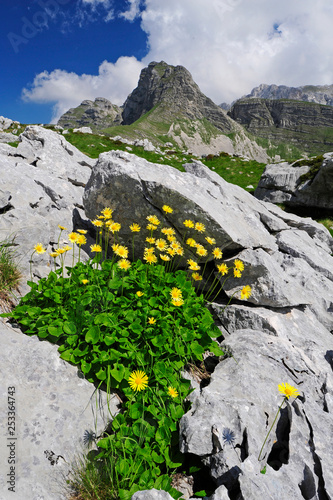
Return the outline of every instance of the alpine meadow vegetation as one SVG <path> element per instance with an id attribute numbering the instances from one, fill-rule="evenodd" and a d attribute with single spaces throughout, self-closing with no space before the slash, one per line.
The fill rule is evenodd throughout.
<path id="1" fill-rule="evenodd" d="M 77 366 L 87 380 L 99 388 L 104 389 L 109 397 L 116 392 L 122 400 L 120 413 L 110 415 L 110 424 L 100 437 L 93 431 L 86 436 L 87 445 L 94 447 L 73 470 L 68 483 L 73 499 L 130 499 L 135 491 L 154 488 L 168 491 L 175 500 L 182 495 L 172 486 L 172 477 L 175 471 L 184 471 L 184 458 L 179 451 L 179 420 L 190 407 L 188 396 L 192 390 L 184 372 L 192 366 L 203 367 L 203 357 L 206 352 L 217 357 L 225 355 L 215 339 L 221 335 L 207 306 L 220 292 L 229 275 L 240 279 L 245 265 L 236 258 L 231 268 L 221 261 L 223 256 L 213 237 L 205 236 L 206 246 L 196 242 L 196 235 L 206 235 L 205 225 L 202 221 L 184 220 L 185 235 L 182 242 L 178 241 L 173 227 L 164 227 L 155 215 L 148 216 L 144 227 L 135 221 L 129 227 L 132 234 L 132 248 L 123 245 L 120 238 L 121 224 L 113 219 L 113 210 L 107 206 L 93 222 L 96 232 L 96 241 L 90 247 L 91 258 L 85 261 L 81 260 L 81 247 L 87 244 L 86 230 L 69 231 L 66 240 L 71 244 L 61 245 L 61 237 L 66 228 L 58 225 L 60 232 L 57 245 L 50 254 L 54 262 L 54 270 L 36 282 L 29 280 L 30 290 L 11 313 L 2 314 L 17 321 L 25 333 L 58 344 L 61 358 Z M 142 259 L 133 260 L 136 237 L 146 242 Z M 186 246 L 198 256 L 197 260 L 187 258 L 187 269 L 180 269 L 179 264 L 184 257 Z M 237 291 L 235 295 L 241 300 L 250 298 L 251 288 L 247 285 Z M 213 259 L 216 265 L 206 282 L 204 278 L 207 263 Z M 46 248 L 37 242 L 31 255 L 46 253 Z M 74 251 L 71 265 L 66 265 L 66 255 L 70 249 Z M 166 204 L 160 208 L 167 214 L 174 210 Z"/>

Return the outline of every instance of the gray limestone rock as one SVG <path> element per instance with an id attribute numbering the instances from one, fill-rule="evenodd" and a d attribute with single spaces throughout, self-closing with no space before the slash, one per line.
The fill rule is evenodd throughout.
<path id="1" fill-rule="evenodd" d="M 151 489 L 151 490 L 138 491 L 132 495 L 131 500 L 172 500 L 172 498 L 169 493 L 166 492 L 162 490 Z"/>
<path id="2" fill-rule="evenodd" d="M 3 132 L 0 131 L 0 143 L 16 142 L 19 139 L 15 135 L 11 133 Z"/>
<path id="3" fill-rule="evenodd" d="M 71 469 L 73 460 L 88 449 L 85 444 L 85 434 L 94 432 L 97 436 L 103 431 L 110 418 L 105 394 L 97 390 L 81 376 L 76 367 L 60 359 L 56 345 L 40 341 L 35 337 L 29 337 L 14 329 L 0 322 L 0 334 L 1 348 L 0 353 L 1 375 L 0 390 L 1 394 L 0 415 L 1 432 L 0 441 L 2 458 L 0 466 L 0 499 L 61 500 L 68 498 L 65 479 Z M 7 475 L 10 466 L 7 461 L 11 448 L 7 448 L 10 442 L 14 442 L 16 486 L 15 493 L 8 490 Z M 8 408 L 7 401 L 10 387 L 16 389 L 11 393 L 15 403 L 15 433 L 11 437 L 8 433 Z M 110 409 L 116 413 L 118 400 L 115 396 L 109 399 Z"/>

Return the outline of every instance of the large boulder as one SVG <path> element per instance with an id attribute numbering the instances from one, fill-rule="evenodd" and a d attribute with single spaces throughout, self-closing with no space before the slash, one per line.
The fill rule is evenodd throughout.
<path id="1" fill-rule="evenodd" d="M 287 206 L 297 208 L 313 208 L 329 210 L 333 210 L 333 153 L 325 153 L 322 157 L 318 157 L 314 160 L 302 161 L 300 167 L 298 162 L 291 164 L 285 162 L 277 164 L 267 165 L 258 184 L 254 194 L 256 198 L 274 203 L 283 203 Z"/>
<path id="2" fill-rule="evenodd" d="M 223 287 L 228 298 L 211 306 L 221 330 L 223 350 L 231 355 L 220 361 L 212 375 L 209 385 L 192 393 L 192 408 L 180 421 L 180 447 L 183 452 L 200 457 L 218 488 L 211 499 L 226 498 L 269 498 L 273 500 L 284 498 L 329 498 L 333 496 L 332 452 L 333 420 L 333 355 L 332 346 L 333 316 L 333 240 L 326 229 L 308 218 L 304 219 L 284 212 L 272 204 L 259 201 L 243 190 L 226 182 L 199 162 L 185 165 L 186 172 L 182 173 L 170 168 L 149 163 L 128 153 L 110 152 L 101 155 L 86 186 L 84 204 L 87 215 L 94 218 L 106 205 L 114 209 L 114 217 L 122 226 L 123 242 L 131 246 L 132 236 L 128 228 L 133 221 L 145 228 L 147 215 L 157 215 L 162 224 L 174 228 L 180 241 L 186 236 L 185 218 L 205 223 L 206 231 L 202 235 L 197 232 L 195 238 L 203 244 L 207 235 L 216 239 L 216 245 L 222 249 L 227 265 L 232 268 L 237 257 L 245 263 L 242 279 L 230 276 Z M 296 387 L 301 394 L 296 400 L 290 399 L 283 404 L 259 461 L 258 456 L 266 435 L 283 400 L 278 391 L 278 385 L 286 382 Z M 147 233 L 144 229 L 136 237 L 135 249 L 138 257 L 142 253 Z M 252 294 L 247 301 L 240 301 L 238 291 L 244 284 L 252 286 Z M 166 215 L 161 208 L 166 203 L 175 210 Z M 229 296 L 233 305 L 225 307 Z M 260 473 L 266 464 L 266 474 Z"/>

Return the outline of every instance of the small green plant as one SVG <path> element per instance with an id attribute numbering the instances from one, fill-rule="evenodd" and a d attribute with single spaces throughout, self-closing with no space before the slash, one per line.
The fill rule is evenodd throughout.
<path id="1" fill-rule="evenodd" d="M 0 243 L 0 300 L 1 306 L 5 309 L 13 305 L 13 294 L 18 288 L 21 278 L 21 274 L 15 259 L 15 251 L 13 250 L 14 244 L 14 239 L 8 239 Z"/>
<path id="2" fill-rule="evenodd" d="M 215 244 L 214 238 L 205 237 L 209 250 L 193 238 L 195 232 L 199 235 L 205 232 L 204 223 L 184 220 L 184 242 L 201 258 L 207 258 L 202 274 L 200 265 L 192 259 L 188 259 L 188 270 L 178 269 L 177 262 L 184 254 L 183 244 L 176 239 L 174 228 L 160 227 L 160 220 L 154 215 L 148 216 L 146 246 L 142 260 L 128 260 L 134 253 L 135 236 L 143 230 L 137 222 L 129 226 L 133 234 L 133 251 L 119 243 L 118 234 L 122 226 L 112 219 L 112 209 L 106 207 L 92 223 L 97 228 L 96 243 L 89 247 L 94 257 L 81 263 L 80 254 L 81 246 L 86 244 L 86 231 L 78 229 L 66 236 L 73 246 L 60 246 L 60 237 L 65 228 L 61 225 L 57 249 L 49 255 L 55 260 L 55 269 L 37 282 L 28 281 L 31 290 L 9 315 L 21 324 L 24 332 L 58 344 L 61 358 L 79 367 L 86 379 L 110 393 L 115 390 L 122 396 L 122 410 L 116 415 L 111 415 L 112 425 L 96 442 L 97 450 L 87 455 L 86 472 L 79 489 L 76 477 L 71 484 L 83 498 L 116 498 L 128 500 L 135 491 L 154 488 L 167 490 L 175 499 L 181 495 L 171 487 L 172 472 L 182 465 L 183 459 L 178 449 L 178 422 L 188 408 L 187 397 L 191 391 L 189 382 L 181 373 L 189 366 L 201 366 L 206 350 L 217 356 L 224 354 L 214 339 L 220 334 L 206 305 L 207 299 L 217 296 L 221 288 L 221 277 L 228 274 L 229 269 L 225 263 L 219 263 L 223 253 Z M 216 273 L 207 291 L 203 288 L 199 296 L 193 284 L 202 280 L 208 259 L 216 259 Z M 94 478 L 99 470 L 104 471 L 94 488 L 97 492 L 109 482 L 110 496 L 91 496 L 85 484 Z M 233 264 L 233 277 L 240 278 L 245 265 L 237 258 Z M 66 252 L 73 248 L 73 261 L 77 250 L 77 263 L 65 267 Z M 251 288 L 247 286 L 240 289 L 240 299 L 251 296 Z M 39 242 L 32 253 L 42 254 L 47 250 Z M 165 204 L 160 210 L 170 214 L 174 210 Z M 111 245 L 113 257 L 105 258 Z M 81 489 L 86 489 L 85 497 Z"/>

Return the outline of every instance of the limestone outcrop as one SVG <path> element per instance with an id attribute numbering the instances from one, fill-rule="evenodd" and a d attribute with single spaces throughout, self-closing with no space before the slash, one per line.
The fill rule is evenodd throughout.
<path id="1" fill-rule="evenodd" d="M 120 124 L 122 120 L 121 115 L 122 109 L 116 105 L 112 104 L 107 98 L 99 97 L 93 101 L 89 100 L 84 100 L 77 108 L 70 108 L 67 112 L 62 115 L 58 121 L 58 125 L 64 128 L 71 128 L 90 127 L 96 131 Z"/>
<path id="2" fill-rule="evenodd" d="M 275 164 L 267 165 L 255 191 L 255 196 L 259 199 L 275 203 L 283 203 L 289 207 L 296 208 L 333 210 L 333 153 L 326 153 L 322 156 L 314 160 L 302 160 L 299 167 L 299 161 L 292 164 L 286 162 Z"/>

